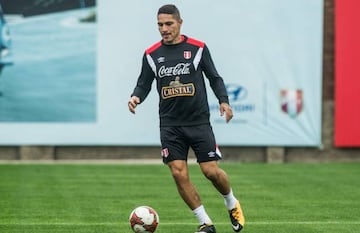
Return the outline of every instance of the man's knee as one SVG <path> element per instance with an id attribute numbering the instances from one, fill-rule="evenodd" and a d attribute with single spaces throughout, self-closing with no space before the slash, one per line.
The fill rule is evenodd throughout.
<path id="1" fill-rule="evenodd" d="M 205 164 L 201 164 L 202 173 L 203 173 L 206 178 L 212 181 L 218 180 L 222 173 L 222 170 L 218 167 L 216 162 L 210 162 L 212 163 Z"/>
<path id="2" fill-rule="evenodd" d="M 218 170 L 208 170 L 203 173 L 207 179 L 212 180 L 210 181 L 215 181 L 219 179 L 220 174 Z"/>
<path id="3" fill-rule="evenodd" d="M 186 163 L 184 163 L 181 161 L 173 161 L 167 165 L 169 166 L 169 167 L 171 171 L 172 175 L 176 181 L 184 180 L 188 179 L 188 175 Z"/>

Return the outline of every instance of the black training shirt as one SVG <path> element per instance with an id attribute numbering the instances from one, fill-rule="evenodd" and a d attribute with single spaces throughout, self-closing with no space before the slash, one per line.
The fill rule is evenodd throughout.
<path id="1" fill-rule="evenodd" d="M 137 84 L 132 95 L 140 97 L 140 102 L 144 101 L 151 89 L 153 80 L 156 79 L 159 98 L 159 108 L 160 126 L 188 126 L 209 123 L 209 117 L 210 115 L 204 78 L 204 73 L 208 79 L 212 89 L 220 103 L 229 103 L 225 86 L 222 78 L 218 73 L 215 67 L 208 49 L 205 43 L 182 35 L 182 43 L 171 45 L 166 45 L 161 41 L 155 44 L 146 50 L 143 57 L 141 72 L 138 79 Z"/>

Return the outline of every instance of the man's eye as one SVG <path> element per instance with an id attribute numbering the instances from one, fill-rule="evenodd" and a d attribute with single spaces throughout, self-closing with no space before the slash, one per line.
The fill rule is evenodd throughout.
<path id="1" fill-rule="evenodd" d="M 174 23 L 170 22 L 168 22 L 164 24 L 166 24 L 166 26 L 170 26 Z"/>

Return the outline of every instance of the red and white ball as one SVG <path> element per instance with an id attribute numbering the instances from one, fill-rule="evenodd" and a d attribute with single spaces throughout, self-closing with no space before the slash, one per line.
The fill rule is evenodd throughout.
<path id="1" fill-rule="evenodd" d="M 159 223 L 159 216 L 155 210 L 151 207 L 147 206 L 139 206 L 132 211 L 129 218 L 130 225 L 132 230 L 136 233 L 154 233 Z"/>

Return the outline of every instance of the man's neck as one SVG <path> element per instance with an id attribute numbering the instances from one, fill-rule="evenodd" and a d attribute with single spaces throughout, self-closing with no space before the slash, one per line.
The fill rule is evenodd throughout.
<path id="1" fill-rule="evenodd" d="M 167 45 L 174 45 L 179 44 L 185 40 L 185 37 L 182 35 L 180 35 L 171 43 Z"/>

